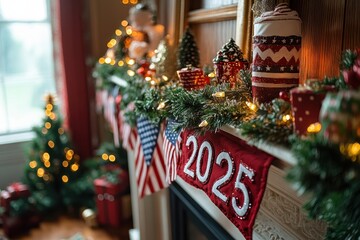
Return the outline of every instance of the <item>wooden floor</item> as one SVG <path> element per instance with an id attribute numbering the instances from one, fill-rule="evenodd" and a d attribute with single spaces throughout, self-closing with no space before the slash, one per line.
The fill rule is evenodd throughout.
<path id="1" fill-rule="evenodd" d="M 129 240 L 129 231 L 132 227 L 131 221 L 125 222 L 121 227 L 117 228 L 106 228 L 102 227 L 92 228 L 85 224 L 84 220 L 77 218 L 66 216 L 62 216 L 57 219 L 53 221 L 45 221 L 41 223 L 39 227 L 31 229 L 26 235 L 22 235 L 13 239 L 20 240 Z M 3 233 L 0 227 L 0 240 L 6 239 L 8 238 L 3 238 Z"/>

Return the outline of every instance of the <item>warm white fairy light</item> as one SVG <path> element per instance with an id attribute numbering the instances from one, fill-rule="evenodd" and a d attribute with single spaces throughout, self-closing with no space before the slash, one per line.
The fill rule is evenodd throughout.
<path id="1" fill-rule="evenodd" d="M 199 127 L 204 127 L 208 126 L 208 124 L 207 120 L 203 120 L 199 125 Z"/>
<path id="2" fill-rule="evenodd" d="M 246 101 L 246 105 L 253 111 L 257 111 L 258 108 L 257 108 L 256 104 L 252 103 L 248 101 Z"/>
<path id="3" fill-rule="evenodd" d="M 163 101 L 161 102 L 160 102 L 157 108 L 157 110 L 161 110 L 165 108 L 165 106 L 166 106 L 164 101 Z"/>

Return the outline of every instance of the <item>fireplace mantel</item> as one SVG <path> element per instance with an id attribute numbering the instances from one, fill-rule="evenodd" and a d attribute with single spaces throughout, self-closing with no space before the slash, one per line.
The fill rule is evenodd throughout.
<path id="1" fill-rule="evenodd" d="M 254 225 L 253 238 L 258 239 L 323 239 L 327 225 L 321 222 L 315 222 L 308 219 L 302 208 L 302 207 L 308 196 L 299 196 L 285 179 L 286 172 L 290 167 L 296 163 L 296 159 L 292 154 L 290 150 L 282 146 L 264 142 L 258 143 L 249 143 L 248 143 L 271 155 L 275 156 L 276 158 L 269 170 L 267 185 L 256 221 Z M 231 223 L 221 211 L 213 204 L 205 193 L 198 189 L 190 185 L 182 179 L 178 177 L 176 181 L 179 186 L 206 212 L 223 228 L 235 239 L 244 239 L 237 227 Z M 238 130 L 230 126 L 226 126 L 220 129 L 243 140 L 248 140 L 240 134 Z"/>

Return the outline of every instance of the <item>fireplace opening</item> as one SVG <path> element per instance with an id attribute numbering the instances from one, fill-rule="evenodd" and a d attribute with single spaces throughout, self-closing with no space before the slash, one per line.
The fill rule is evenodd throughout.
<path id="1" fill-rule="evenodd" d="M 180 185 L 175 182 L 174 181 L 170 187 L 170 201 L 172 228 L 172 240 L 198 240 L 217 239 L 221 240 L 228 239 L 233 239 L 233 237 L 217 222 L 204 210 L 182 189 Z"/>

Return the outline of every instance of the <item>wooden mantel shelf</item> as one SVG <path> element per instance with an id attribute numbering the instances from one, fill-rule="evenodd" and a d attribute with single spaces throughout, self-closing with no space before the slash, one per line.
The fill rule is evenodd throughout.
<path id="1" fill-rule="evenodd" d="M 235 128 L 228 125 L 221 127 L 220 129 L 224 131 L 245 141 L 250 145 L 252 145 L 265 152 L 277 158 L 277 160 L 273 162 L 273 165 L 283 170 L 296 164 L 297 161 L 290 150 L 290 149 L 286 148 L 286 147 L 268 142 L 262 141 L 264 142 L 259 142 L 253 143 L 248 139 L 245 137 L 241 135 L 240 130 Z"/>

